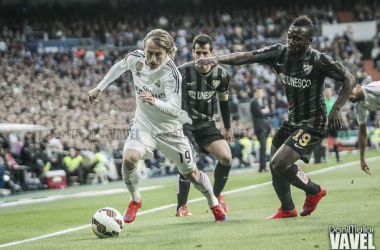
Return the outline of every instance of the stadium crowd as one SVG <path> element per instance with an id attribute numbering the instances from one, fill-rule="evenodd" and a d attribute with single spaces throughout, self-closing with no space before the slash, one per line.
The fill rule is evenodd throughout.
<path id="1" fill-rule="evenodd" d="M 16 165 L 27 165 L 38 178 L 46 169 L 65 169 L 65 162 L 59 152 L 76 151 L 71 158 L 86 150 L 95 153 L 102 150 L 120 160 L 124 142 L 128 134 L 128 125 L 133 117 L 135 108 L 134 91 L 130 73 L 124 74 L 104 92 L 105 98 L 96 107 L 89 105 L 87 98 L 88 91 L 99 83 L 112 65 L 123 58 L 127 52 L 141 47 L 141 40 L 149 30 L 159 27 L 168 30 L 174 37 L 178 48 L 176 65 L 192 60 L 190 43 L 196 34 L 205 33 L 214 38 L 216 55 L 239 51 L 253 50 L 278 42 L 285 42 L 286 31 L 291 21 L 301 13 L 309 15 L 313 19 L 316 29 L 316 37 L 312 46 L 322 52 L 328 53 L 354 73 L 359 82 L 364 84 L 371 81 L 361 62 L 362 55 L 352 40 L 349 32 L 330 40 L 320 36 L 321 23 L 339 23 L 338 12 L 346 7 L 339 4 L 306 4 L 300 7 L 294 5 L 274 8 L 256 8 L 237 5 L 227 11 L 229 5 L 214 5 L 212 15 L 208 14 L 212 3 L 200 3 L 196 1 L 186 9 L 173 11 L 174 6 L 155 6 L 163 11 L 153 12 L 155 1 L 128 1 L 124 3 L 120 1 L 116 6 L 100 3 L 88 6 L 80 5 L 62 7 L 57 5 L 28 7 L 13 5 L 2 8 L 0 20 L 0 102 L 0 123 L 17 123 L 42 125 L 52 129 L 48 132 L 40 132 L 37 137 L 29 134 L 14 135 L 12 140 L 7 132 L 2 134 L 1 155 L 5 162 L 0 161 L 0 166 L 5 165 L 16 185 L 21 183 L 19 175 L 14 169 Z M 257 86 L 265 89 L 265 104 L 270 110 L 271 127 L 275 131 L 286 117 L 287 103 L 280 80 L 272 70 L 263 65 L 248 65 L 228 68 L 231 74 L 230 103 L 235 139 L 231 146 L 234 156 L 239 159 L 237 166 L 246 165 L 256 142 L 250 123 L 241 122 L 241 104 L 249 103 Z M 33 31 L 45 31 L 50 39 L 92 38 L 97 46 L 93 50 L 69 47 L 52 54 L 37 47 Z M 380 20 L 380 5 L 374 1 L 354 1 L 353 15 L 356 21 Z M 354 105 L 347 103 L 342 111 L 343 129 L 356 129 Z M 156 159 L 145 163 L 151 169 L 166 161 L 157 151 Z M 328 78 L 325 82 L 338 93 L 340 86 Z M 372 113 L 369 123 L 378 127 L 380 118 Z M 203 157 L 200 163 L 205 169 L 214 159 Z M 8 18 L 10 13 L 18 13 L 14 18 Z M 97 165 L 95 161 L 89 164 L 93 169 Z M 376 44 L 380 36 L 373 39 Z M 83 177 L 79 182 L 86 183 Z M 145 6 L 149 4 L 149 12 Z"/>

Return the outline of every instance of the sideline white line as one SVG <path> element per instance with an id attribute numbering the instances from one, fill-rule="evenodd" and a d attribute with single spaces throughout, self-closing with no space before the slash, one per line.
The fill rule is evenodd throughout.
<path id="1" fill-rule="evenodd" d="M 87 224 L 79 227 L 67 229 L 67 230 L 60 231 L 53 233 L 44 235 L 37 237 L 24 240 L 7 243 L 0 246 L 0 248 L 17 245 L 21 244 L 51 237 L 72 232 L 80 230 L 91 227 L 91 224 Z M 360 163 L 358 160 L 354 162 L 346 163 L 341 165 L 335 166 L 307 173 L 309 175 L 314 175 L 331 171 L 347 167 L 356 165 Z M 224 195 L 232 194 L 248 190 L 255 189 L 265 186 L 271 185 L 271 181 L 238 189 L 223 192 Z M 140 212 L 136 215 L 142 215 L 151 213 L 170 208 L 177 206 L 177 204 L 171 204 L 162 206 L 152 209 Z M 368 162 L 372 162 L 380 159 L 380 156 L 376 157 L 373 157 L 365 160 Z M 192 203 L 200 201 L 205 200 L 204 196 L 203 198 L 199 198 L 188 201 L 188 203 Z"/>
<path id="2" fill-rule="evenodd" d="M 57 200 L 65 198 L 73 198 L 90 197 L 94 196 L 107 195 L 123 193 L 128 193 L 128 190 L 124 188 L 120 188 L 118 189 L 114 189 L 98 191 L 89 191 L 76 193 L 72 194 L 62 195 L 54 195 L 43 198 L 38 198 L 34 199 L 30 198 L 21 199 L 17 201 L 2 203 L 0 204 L 0 208 L 16 206 L 21 205 L 32 204 L 51 201 Z M 145 191 L 157 189 L 165 187 L 162 185 L 156 185 L 158 186 L 153 186 L 140 188 L 140 191 Z"/>

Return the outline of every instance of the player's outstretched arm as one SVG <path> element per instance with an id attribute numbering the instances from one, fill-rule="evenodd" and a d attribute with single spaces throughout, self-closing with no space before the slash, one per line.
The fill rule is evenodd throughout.
<path id="1" fill-rule="evenodd" d="M 358 140 L 360 155 L 360 161 L 361 167 L 363 171 L 369 174 L 371 174 L 370 170 L 365 160 L 365 152 L 367 144 L 367 128 L 366 123 L 362 123 L 364 124 L 359 124 L 358 136 Z"/>
<path id="2" fill-rule="evenodd" d="M 220 64 L 235 65 L 242 65 L 252 63 L 254 62 L 254 56 L 252 52 L 239 52 L 235 53 L 225 55 L 207 58 L 197 59 L 196 64 L 200 66 L 205 65 L 211 64 L 214 65 Z"/>
<path id="3" fill-rule="evenodd" d="M 336 101 L 330 113 L 328 118 L 329 122 L 329 126 L 334 130 L 338 130 L 341 127 L 339 119 L 339 115 L 341 107 L 345 104 L 349 97 L 356 83 L 355 79 L 349 71 L 346 71 L 343 78 L 342 84 L 342 88 Z"/>
<path id="4" fill-rule="evenodd" d="M 116 80 L 119 76 L 127 70 L 126 66 L 122 66 L 123 59 L 114 65 L 109 71 L 103 79 L 97 86 L 97 87 L 88 92 L 88 98 L 91 104 L 95 105 L 97 103 L 102 91 L 111 83 Z"/>

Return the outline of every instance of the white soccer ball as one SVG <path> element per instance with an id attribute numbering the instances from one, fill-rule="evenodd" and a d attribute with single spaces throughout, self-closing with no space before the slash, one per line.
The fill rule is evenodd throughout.
<path id="1" fill-rule="evenodd" d="M 108 238 L 115 237 L 119 236 L 119 235 L 122 230 L 124 226 L 124 221 L 122 216 L 116 209 L 108 207 L 107 207 L 99 209 L 92 218 L 92 229 L 96 236 L 100 238 Z"/>

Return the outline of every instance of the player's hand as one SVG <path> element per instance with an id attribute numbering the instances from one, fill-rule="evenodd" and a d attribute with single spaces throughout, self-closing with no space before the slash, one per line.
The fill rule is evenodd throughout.
<path id="1" fill-rule="evenodd" d="M 88 93 L 88 99 L 92 105 L 94 105 L 98 103 L 98 99 L 100 96 L 101 95 L 101 91 L 99 89 L 95 88 L 91 90 Z"/>
<path id="2" fill-rule="evenodd" d="M 232 138 L 231 134 L 230 129 L 226 129 L 225 134 L 225 138 L 229 146 L 231 144 L 232 140 Z"/>
<path id="3" fill-rule="evenodd" d="M 155 102 L 155 99 L 150 92 L 144 91 L 146 92 L 142 92 L 140 95 L 140 100 L 144 102 L 146 102 L 151 105 L 153 106 Z"/>
<path id="4" fill-rule="evenodd" d="M 217 65 L 218 63 L 218 57 L 211 57 L 207 58 L 202 58 L 195 61 L 196 66 L 202 66 L 211 64 L 212 65 Z"/>
<path id="5" fill-rule="evenodd" d="M 372 174 L 365 160 L 361 160 L 361 167 L 363 171 L 371 175 Z"/>
<path id="6" fill-rule="evenodd" d="M 332 108 L 328 118 L 328 125 L 331 129 L 335 131 L 335 130 L 339 130 L 341 127 L 339 116 L 340 116 L 339 111 L 338 109 Z"/>

